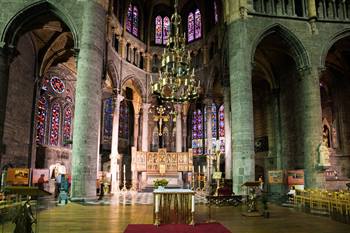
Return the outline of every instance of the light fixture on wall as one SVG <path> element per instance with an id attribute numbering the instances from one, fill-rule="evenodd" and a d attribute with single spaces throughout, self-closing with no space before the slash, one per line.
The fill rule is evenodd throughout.
<path id="1" fill-rule="evenodd" d="M 191 59 L 190 52 L 185 49 L 186 38 L 185 34 L 180 35 L 180 31 L 181 17 L 177 11 L 178 0 L 175 0 L 175 6 L 174 4 L 175 11 L 171 18 L 171 31 L 165 48 L 161 58 L 161 65 L 158 80 L 155 82 L 151 81 L 152 91 L 158 98 L 164 102 L 174 102 L 178 103 L 187 102 L 194 100 L 198 97 L 200 87 L 200 83 L 196 78 L 194 69 L 191 65 Z"/>

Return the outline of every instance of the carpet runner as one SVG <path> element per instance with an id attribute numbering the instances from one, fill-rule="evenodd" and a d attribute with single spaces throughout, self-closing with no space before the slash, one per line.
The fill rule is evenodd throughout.
<path id="1" fill-rule="evenodd" d="M 159 226 L 158 227 L 151 224 L 129 224 L 124 232 L 125 233 L 231 233 L 231 231 L 230 231 L 221 224 L 219 223 L 203 223 L 201 224 L 196 224 L 194 227 L 189 225 L 183 224 L 163 224 Z"/>

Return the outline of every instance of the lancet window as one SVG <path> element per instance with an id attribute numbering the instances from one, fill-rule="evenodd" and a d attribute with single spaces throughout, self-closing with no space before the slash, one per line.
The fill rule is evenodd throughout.
<path id="1" fill-rule="evenodd" d="M 130 3 L 128 8 L 126 24 L 126 30 L 131 33 L 135 36 L 138 37 L 139 35 L 139 11 L 137 6 Z"/>

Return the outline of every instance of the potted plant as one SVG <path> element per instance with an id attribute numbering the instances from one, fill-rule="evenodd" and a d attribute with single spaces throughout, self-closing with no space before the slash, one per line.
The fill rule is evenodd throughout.
<path id="1" fill-rule="evenodd" d="M 156 189 L 161 188 L 159 189 L 164 189 L 164 186 L 165 188 L 168 184 L 168 180 L 164 179 L 158 179 L 154 180 L 154 186 Z"/>

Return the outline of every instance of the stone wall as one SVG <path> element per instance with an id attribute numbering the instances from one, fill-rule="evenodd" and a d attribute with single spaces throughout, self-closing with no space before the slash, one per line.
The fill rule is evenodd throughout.
<path id="1" fill-rule="evenodd" d="M 14 59 L 10 67 L 10 75 L 8 92 L 4 133 L 4 139 L 3 139 L 6 149 L 3 158 L 2 164 L 10 163 L 15 166 L 20 167 L 26 167 L 28 164 L 29 155 L 31 150 L 31 144 L 30 140 L 32 124 L 34 84 L 35 74 L 35 55 L 33 46 L 31 46 L 31 40 L 28 34 L 20 38 L 17 48 L 20 52 Z"/>

